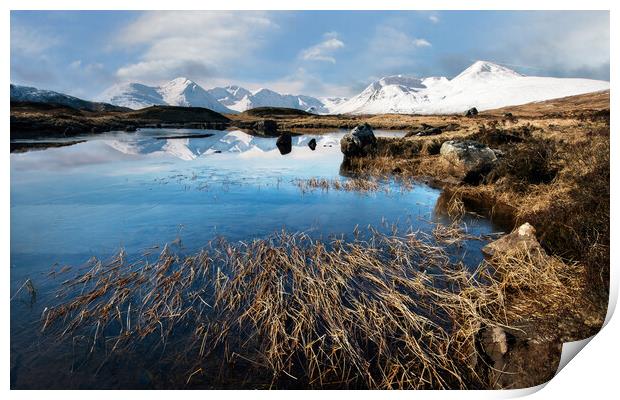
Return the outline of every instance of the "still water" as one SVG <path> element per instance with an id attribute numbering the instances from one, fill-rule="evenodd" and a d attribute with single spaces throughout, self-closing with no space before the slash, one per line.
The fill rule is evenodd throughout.
<path id="1" fill-rule="evenodd" d="M 440 191 L 420 183 L 405 189 L 396 182 L 385 182 L 389 190 L 365 193 L 328 190 L 301 191 L 294 180 L 314 177 L 347 180 L 339 174 L 342 157 L 339 142 L 344 132 L 338 131 L 317 135 L 294 136 L 292 153 L 282 156 L 278 150 L 274 138 L 260 138 L 238 131 L 209 131 L 145 129 L 135 133 L 112 133 L 85 138 L 78 143 L 60 147 L 61 139 L 52 147 L 11 154 L 11 290 L 12 296 L 29 277 L 38 291 L 36 302 L 21 294 L 11 301 L 11 387 L 90 387 L 82 379 L 72 374 L 67 354 L 47 354 L 43 360 L 38 345 L 39 317 L 57 282 L 47 276 L 53 266 L 81 265 L 92 256 L 106 258 L 122 248 L 130 255 L 138 255 L 146 249 L 172 242 L 181 243 L 184 252 L 195 251 L 214 238 L 223 237 L 230 241 L 246 241 L 267 236 L 283 229 L 290 232 L 302 231 L 313 237 L 327 239 L 334 235 L 349 237 L 355 229 L 370 226 L 386 231 L 397 225 L 403 231 L 407 229 L 431 231 L 434 223 L 444 218 L 435 208 Z M 470 265 L 476 265 L 481 259 L 480 249 L 485 241 L 467 241 L 457 255 Z M 464 221 L 470 234 L 478 235 L 497 231 L 491 222 L 480 217 L 468 216 Z M 127 386 L 108 377 L 108 383 L 97 382 L 103 387 Z M 399 136 L 405 133 L 376 131 L 377 136 Z M 213 136 L 196 138 L 174 137 L 205 133 Z M 313 137 L 318 143 L 313 152 L 307 144 Z"/>

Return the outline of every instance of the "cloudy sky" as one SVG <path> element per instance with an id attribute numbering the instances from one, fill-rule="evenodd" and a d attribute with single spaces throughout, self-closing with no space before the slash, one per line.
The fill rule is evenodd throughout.
<path id="1" fill-rule="evenodd" d="M 416 76 L 454 76 L 478 59 L 496 62 L 528 75 L 589 78 L 609 80 L 609 12 L 492 12 L 470 11 L 377 12 L 373 11 L 217 12 L 43 11 L 11 11 L 11 82 L 59 91 L 94 100 L 108 87 L 116 83 L 129 82 L 156 84 L 181 76 L 188 77 L 206 88 L 237 83 L 250 89 L 265 87 L 286 93 L 326 96 L 349 96 L 358 92 L 373 80 L 386 75 L 405 74 Z"/>

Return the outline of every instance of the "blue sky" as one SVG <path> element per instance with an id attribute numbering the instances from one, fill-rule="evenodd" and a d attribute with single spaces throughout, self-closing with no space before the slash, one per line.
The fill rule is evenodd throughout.
<path id="1" fill-rule="evenodd" d="M 93 100 L 114 83 L 130 82 L 156 84 L 181 76 L 192 79 L 206 88 L 237 83 L 250 89 L 266 87 L 282 92 L 320 96 L 349 96 L 360 91 L 373 80 L 383 76 L 397 73 L 418 76 L 454 76 L 478 59 L 496 62 L 528 75 L 589 78 L 609 80 L 609 12 L 563 11 L 500 12 L 492 11 L 345 11 L 195 12 L 77 11 L 11 11 L 11 82 L 60 91 Z"/>

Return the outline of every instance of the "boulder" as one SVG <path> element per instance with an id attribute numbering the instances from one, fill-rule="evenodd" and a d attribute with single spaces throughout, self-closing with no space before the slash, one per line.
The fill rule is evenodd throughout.
<path id="1" fill-rule="evenodd" d="M 508 344 L 506 332 L 500 327 L 485 327 L 480 333 L 480 341 L 482 348 L 487 356 L 494 362 L 494 367 L 497 368 L 502 361 L 504 356 L 508 351 Z"/>
<path id="2" fill-rule="evenodd" d="M 471 183 L 475 180 L 477 180 L 483 175 L 491 170 L 497 161 L 496 153 L 486 145 L 472 140 L 453 140 L 444 142 L 441 146 L 440 153 L 443 159 L 449 164 L 452 175 L 453 175 Z"/>
<path id="3" fill-rule="evenodd" d="M 137 131 L 137 127 L 132 125 L 129 125 L 125 127 L 124 131 L 127 132 L 135 132 Z"/>
<path id="4" fill-rule="evenodd" d="M 260 120 L 255 122 L 252 126 L 253 130 L 254 130 L 263 135 L 272 136 L 276 136 L 278 132 L 277 122 L 273 120 L 266 119 L 264 120 Z"/>
<path id="5" fill-rule="evenodd" d="M 342 138 L 340 142 L 342 153 L 347 157 L 352 157 L 365 156 L 372 153 L 376 149 L 377 141 L 370 125 L 366 123 L 356 127 Z"/>
<path id="6" fill-rule="evenodd" d="M 308 143 L 308 147 L 312 150 L 314 151 L 317 145 L 316 139 L 312 138 Z"/>
<path id="7" fill-rule="evenodd" d="M 292 139 L 291 134 L 287 132 L 281 135 L 280 135 L 276 141 L 276 145 L 278 148 L 281 154 L 284 155 L 290 153 L 292 149 Z"/>
<path id="8" fill-rule="evenodd" d="M 485 257 L 489 258 L 498 257 L 518 251 L 524 251 L 533 256 L 541 255 L 545 254 L 536 237 L 536 230 L 530 223 L 524 223 L 511 233 L 504 236 L 499 239 L 488 244 L 481 249 Z"/>
<path id="9" fill-rule="evenodd" d="M 513 122 L 513 123 L 518 121 L 518 119 L 510 112 L 508 112 L 504 114 L 504 119 L 508 121 Z"/>
<path id="10" fill-rule="evenodd" d="M 474 116 L 478 114 L 478 111 L 476 107 L 472 107 L 466 111 L 464 115 L 469 117 Z"/>

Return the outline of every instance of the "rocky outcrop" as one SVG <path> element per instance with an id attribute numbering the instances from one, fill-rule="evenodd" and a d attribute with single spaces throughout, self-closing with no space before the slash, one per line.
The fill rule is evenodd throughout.
<path id="1" fill-rule="evenodd" d="M 317 145 L 316 139 L 312 138 L 308 143 L 308 147 L 312 150 L 314 151 Z"/>
<path id="2" fill-rule="evenodd" d="M 359 125 L 350 132 L 345 135 L 340 141 L 342 153 L 347 157 L 356 157 L 365 156 L 373 153 L 377 145 L 377 141 L 370 125 L 366 123 L 365 124 Z"/>
<path id="3" fill-rule="evenodd" d="M 443 160 L 448 163 L 449 171 L 452 175 L 469 183 L 475 183 L 479 182 L 482 176 L 490 171 L 495 165 L 497 161 L 496 153 L 486 145 L 472 140 L 451 140 L 443 143 L 440 149 L 440 153 Z"/>
<path id="4" fill-rule="evenodd" d="M 282 155 L 289 154 L 292 150 L 292 138 L 290 133 L 284 133 L 278 137 L 277 142 L 276 140 L 276 145 Z"/>

